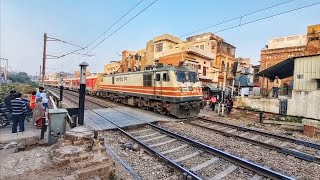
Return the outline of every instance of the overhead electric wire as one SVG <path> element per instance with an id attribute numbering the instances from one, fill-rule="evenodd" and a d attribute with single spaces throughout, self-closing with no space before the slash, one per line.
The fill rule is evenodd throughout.
<path id="1" fill-rule="evenodd" d="M 320 0 L 319 2 L 311 4 L 297 8 L 290 10 L 279 13 L 272 15 L 261 18 L 254 20 L 241 24 L 237 25 L 227 28 L 214 32 L 215 33 L 223 32 L 224 31 L 239 27 L 245 25 L 249 24 L 263 20 L 271 18 L 277 16 L 284 14 L 285 14 L 296 11 L 302 9 L 306 8 L 320 4 Z"/>
<path id="2" fill-rule="evenodd" d="M 95 39 L 89 43 L 86 47 L 87 48 L 93 44 L 95 42 L 101 37 L 104 35 L 113 27 L 125 17 L 133 10 L 145 0 L 141 0 L 132 7 L 124 14 L 116 21 L 111 25 L 102 33 Z M 82 56 L 78 58 L 73 60 L 72 61 L 69 65 L 68 67 L 74 63 L 76 61 L 85 56 Z M 84 50 L 80 51 L 80 54 L 82 51 Z M 87 53 L 89 52 L 85 53 L 85 54 L 89 54 Z"/>
<path id="3" fill-rule="evenodd" d="M 181 36 L 180 37 L 195 33 L 212 27 L 227 23 L 228 22 L 254 14 L 279 6 L 296 0 L 289 0 L 291 1 L 286 1 L 281 3 L 270 6 L 259 10 L 254 11 L 250 13 L 245 14 L 236 18 L 233 18 L 217 24 L 204 28 L 201 29 L 196 31 L 190 32 L 192 33 L 185 34 Z M 284 14 L 302 9 L 320 4 L 320 2 L 316 3 L 315 3 L 308 5 L 304 6 L 294 9 L 283 12 L 269 16 L 261 18 L 248 22 L 240 24 L 224 29 L 214 32 L 215 33 L 221 32 L 224 31 L 238 27 L 249 24 L 266 19 Z M 96 65 L 94 68 L 95 69 L 97 69 Z M 104 41 L 103 39 L 102 43 Z"/>
<path id="4" fill-rule="evenodd" d="M 63 40 L 57 39 L 58 38 L 47 37 L 47 41 L 57 41 L 67 44 L 77 47 L 81 49 L 84 49 L 86 47 L 82 47 L 78 45 L 76 45 L 72 43 L 67 42 Z M 51 39 L 53 40 L 50 40 Z"/>
<path id="5" fill-rule="evenodd" d="M 243 18 L 257 13 L 260 12 L 279 6 L 289 3 L 293 1 L 296 1 L 294 0 L 291 0 L 287 1 L 273 5 L 259 10 L 256 10 L 254 11 L 240 16 L 226 20 L 218 23 L 201 29 L 188 33 L 184 34 L 178 37 L 182 37 L 192 34 L 208 29 L 212 28 L 213 27 L 221 25 L 226 23 L 231 22 L 235 20 Z"/>
<path id="6" fill-rule="evenodd" d="M 212 33 L 217 33 L 225 31 L 231 29 L 239 27 L 245 25 L 249 24 L 266 19 L 284 14 L 302 9 L 320 4 L 320 2 L 316 2 L 318 3 L 315 3 L 300 7 L 299 8 L 293 9 L 276 14 L 269 16 L 261 18 L 244 23 L 237 24 L 237 25 L 220 30 L 214 32 Z M 277 4 L 273 5 L 269 7 L 254 11 L 250 13 L 240 16 L 239 17 L 230 19 L 205 28 L 200 29 L 196 31 L 191 32 L 180 36 L 178 37 L 181 37 L 205 30 L 219 25 L 227 23 L 240 18 L 243 17 L 254 14 L 258 12 L 264 11 L 268 9 L 276 7 L 290 2 L 295 0 L 289 0 L 291 1 L 287 1 Z M 166 46 L 169 47 L 171 46 Z"/>
<path id="7" fill-rule="evenodd" d="M 118 31 L 121 29 L 130 22 L 138 16 L 143 12 L 153 5 L 153 4 L 157 2 L 159 0 L 156 0 L 154 1 L 146 7 L 143 9 L 141 11 L 131 18 L 125 23 L 117 29 L 114 31 L 108 36 L 101 41 L 95 46 L 89 50 L 86 54 L 90 52 L 97 47 L 107 39 L 113 35 Z"/>
<path id="8" fill-rule="evenodd" d="M 138 13 L 127 21 L 121 26 L 110 34 L 110 35 L 103 39 L 95 46 L 88 51 L 85 55 L 87 54 L 97 47 L 110 37 L 113 35 L 122 28 L 138 16 L 143 12 L 153 5 L 153 4 L 157 2 L 159 0 L 155 0 L 146 7 L 143 9 Z"/>
<path id="9" fill-rule="evenodd" d="M 120 21 L 126 16 L 134 9 L 145 0 L 142 0 L 140 1 L 136 4 L 128 11 L 121 17 L 108 28 L 100 35 L 94 40 L 85 47 L 89 47 L 91 45 L 102 36 L 107 32 Z"/>
<path id="10" fill-rule="evenodd" d="M 260 12 L 279 6 L 296 0 L 289 0 L 291 1 L 287 1 L 277 4 L 258 10 L 254 11 L 250 13 L 245 14 L 241 16 L 224 21 L 198 30 L 186 34 L 179 36 L 182 37 L 188 35 L 205 30 L 219 25 L 224 24 L 228 22 L 234 21 L 234 20 L 249 16 L 256 13 Z M 215 33 L 223 32 L 224 31 L 242 26 L 256 22 L 270 18 L 295 11 L 313 6 L 320 4 L 320 2 L 316 2 L 318 3 L 315 3 L 307 5 L 279 13 L 261 18 L 247 22 L 243 23 L 227 28 L 214 32 Z M 88 51 L 85 55 L 87 54 L 97 47 L 103 42 L 114 34 L 124 26 L 127 24 L 137 16 L 147 9 L 148 8 L 157 1 L 158 0 L 156 0 L 144 9 L 141 11 L 135 16 L 128 21 L 119 28 L 113 32 L 108 36 L 101 41 L 95 46 Z"/>

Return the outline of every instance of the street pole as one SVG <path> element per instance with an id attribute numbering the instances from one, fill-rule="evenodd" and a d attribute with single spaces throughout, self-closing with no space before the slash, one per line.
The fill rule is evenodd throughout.
<path id="1" fill-rule="evenodd" d="M 226 83 L 227 69 L 226 70 L 227 66 L 226 67 L 227 64 L 228 56 L 226 56 L 226 58 L 224 70 L 224 80 L 223 84 L 222 99 L 222 110 L 221 115 L 224 115 L 224 109 L 225 105 L 224 102 L 225 104 L 224 100 L 225 96 Z"/>
<path id="2" fill-rule="evenodd" d="M 238 88 L 238 96 L 241 96 L 240 89 L 240 84 L 241 86 L 240 81 L 239 79 Z"/>
<path id="3" fill-rule="evenodd" d="M 84 113 L 85 99 L 86 81 L 86 69 L 89 63 L 83 62 L 79 65 L 81 67 L 80 72 L 80 81 L 79 98 L 79 110 L 78 119 L 78 123 L 80 126 L 84 125 Z"/>
<path id="4" fill-rule="evenodd" d="M 8 78 L 8 59 L 3 59 L 7 61 L 5 71 L 5 79 L 7 82 Z"/>
<path id="5" fill-rule="evenodd" d="M 1 71 L 4 75 L 4 79 L 5 83 L 7 82 L 8 78 L 8 59 L 2 58 L 0 58 L 0 69 Z M 6 66 L 5 64 L 2 71 L 2 61 L 1 60 L 6 61 Z"/>
<path id="6" fill-rule="evenodd" d="M 60 104 L 62 102 L 63 98 L 63 73 L 60 73 Z"/>
<path id="7" fill-rule="evenodd" d="M 234 85 L 235 81 L 234 78 L 235 78 L 234 76 L 232 82 L 232 86 L 231 97 L 235 96 L 234 95 Z"/>
<path id="8" fill-rule="evenodd" d="M 47 35 L 48 34 L 44 33 L 44 43 L 43 52 L 43 56 L 42 71 L 42 86 L 44 83 L 45 70 L 46 64 L 46 47 L 47 39 Z"/>
<path id="9" fill-rule="evenodd" d="M 42 66 L 40 65 L 39 78 L 39 85 L 41 82 L 41 77 L 42 71 L 41 73 Z"/>

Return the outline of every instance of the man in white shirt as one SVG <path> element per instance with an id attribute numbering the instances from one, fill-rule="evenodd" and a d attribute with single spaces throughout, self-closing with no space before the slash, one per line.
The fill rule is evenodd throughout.
<path id="1" fill-rule="evenodd" d="M 48 105 L 48 98 L 46 93 L 45 92 L 43 87 L 40 87 L 39 90 L 39 97 L 42 98 L 42 102 L 43 106 L 47 109 L 49 108 Z"/>

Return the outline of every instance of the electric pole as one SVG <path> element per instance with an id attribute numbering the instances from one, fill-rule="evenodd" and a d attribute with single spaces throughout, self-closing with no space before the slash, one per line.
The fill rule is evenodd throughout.
<path id="1" fill-rule="evenodd" d="M 44 33 L 44 43 L 43 52 L 43 56 L 42 71 L 42 85 L 44 82 L 45 71 L 46 61 L 46 47 L 47 39 L 47 35 L 48 34 Z"/>
<path id="2" fill-rule="evenodd" d="M 227 72 L 227 65 L 228 57 L 227 55 L 225 59 L 224 76 L 223 86 L 222 97 L 222 111 L 221 115 L 224 115 L 225 103 L 224 101 L 225 97 L 226 86 Z"/>
<path id="3" fill-rule="evenodd" d="M 4 58 L 0 58 L 0 66 L 1 72 L 2 70 L 2 61 L 1 60 L 6 61 L 6 66 L 5 64 L 3 68 L 4 80 L 7 81 L 8 79 L 8 59 Z"/>
<path id="4" fill-rule="evenodd" d="M 42 66 L 40 65 L 39 78 L 39 85 L 41 82 L 41 75 L 42 73 L 41 72 Z"/>

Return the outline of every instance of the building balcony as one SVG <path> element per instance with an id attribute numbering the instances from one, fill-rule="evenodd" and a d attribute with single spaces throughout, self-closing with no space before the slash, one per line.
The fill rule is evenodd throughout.
<path id="1" fill-rule="evenodd" d="M 195 47 L 192 45 L 187 45 L 185 49 L 186 52 L 192 54 L 194 54 L 201 57 L 206 59 L 210 59 L 210 60 L 215 58 L 213 53 L 211 51 L 205 50 Z"/>

